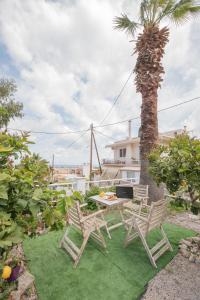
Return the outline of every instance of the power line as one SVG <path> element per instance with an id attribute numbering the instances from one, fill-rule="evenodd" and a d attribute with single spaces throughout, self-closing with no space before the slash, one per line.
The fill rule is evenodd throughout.
<path id="1" fill-rule="evenodd" d="M 200 95 L 199 97 L 197 97 L 181 102 L 176 104 L 169 107 L 168 107 L 158 110 L 158 112 L 164 111 L 172 108 L 177 107 L 184 104 L 194 101 L 200 99 Z"/>
<path id="2" fill-rule="evenodd" d="M 109 139 L 111 139 L 115 141 L 118 141 L 116 139 L 101 132 L 96 130 L 94 130 L 96 133 L 100 134 L 105 137 Z"/>
<path id="3" fill-rule="evenodd" d="M 173 109 L 171 108 L 177 107 L 182 105 L 193 101 L 198 100 L 200 99 L 200 95 L 199 97 L 197 97 L 184 101 L 168 107 L 158 110 L 158 113 L 164 111 L 168 110 L 169 109 Z M 127 122 L 130 120 L 135 120 L 140 118 L 140 116 L 136 116 L 138 117 L 130 118 L 125 120 L 112 123 L 101 125 L 94 126 L 94 128 L 101 128 L 99 127 L 103 128 L 101 127 L 111 126 Z"/>
<path id="4" fill-rule="evenodd" d="M 25 131 L 31 133 L 40 134 L 55 135 L 59 135 L 72 134 L 85 132 L 88 130 L 79 130 L 75 131 L 61 132 L 51 132 L 41 131 L 25 130 L 13 128 L 6 128 L 9 130 L 18 131 L 20 132 Z"/>
<path id="5" fill-rule="evenodd" d="M 128 77 L 126 81 L 122 87 L 118 95 L 115 99 L 111 107 L 108 112 L 103 119 L 99 124 L 100 125 L 104 122 L 112 111 L 115 105 L 123 92 L 125 88 L 133 73 L 132 70 Z"/>
<path id="6" fill-rule="evenodd" d="M 85 135 L 86 135 L 86 133 L 91 129 L 89 129 L 81 135 L 75 140 L 66 147 L 66 150 L 70 148 L 75 144 Z"/>

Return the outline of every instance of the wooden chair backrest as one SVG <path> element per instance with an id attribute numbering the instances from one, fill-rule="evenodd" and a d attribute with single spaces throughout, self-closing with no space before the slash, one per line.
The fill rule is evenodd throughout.
<path id="1" fill-rule="evenodd" d="M 73 226 L 80 230 L 83 231 L 83 227 L 81 221 L 82 217 L 82 213 L 80 207 L 80 205 L 78 201 L 76 201 L 74 205 L 70 208 L 69 207 L 68 214 L 68 223 L 71 225 L 75 225 Z"/>
<path id="2" fill-rule="evenodd" d="M 133 188 L 133 192 L 134 198 L 139 198 L 137 199 L 146 198 L 148 197 L 148 185 L 134 185 Z"/>
<path id="3" fill-rule="evenodd" d="M 151 206 L 148 218 L 148 232 L 153 229 L 160 226 L 163 222 L 166 216 L 167 212 L 167 201 L 163 200 L 158 200 L 160 201 L 154 202 L 151 205 Z"/>

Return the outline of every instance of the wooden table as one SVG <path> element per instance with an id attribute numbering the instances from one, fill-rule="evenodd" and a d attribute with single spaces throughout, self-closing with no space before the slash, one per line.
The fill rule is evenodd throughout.
<path id="1" fill-rule="evenodd" d="M 123 221 L 123 216 L 122 212 L 123 204 L 129 202 L 127 201 L 131 201 L 131 199 L 123 198 L 118 198 L 115 200 L 107 200 L 102 197 L 98 196 L 100 195 L 94 195 L 96 196 L 92 196 L 89 198 L 95 202 L 96 202 L 98 209 L 101 209 L 102 206 L 106 206 L 106 210 L 108 211 L 113 209 L 118 210 L 119 210 L 122 220 Z M 122 225 L 123 223 L 123 222 L 119 222 L 113 225 L 107 227 L 109 231 L 118 227 Z"/>

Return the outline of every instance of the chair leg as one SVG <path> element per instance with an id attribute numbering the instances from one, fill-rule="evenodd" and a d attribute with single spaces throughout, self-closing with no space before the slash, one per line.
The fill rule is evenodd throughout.
<path id="1" fill-rule="evenodd" d="M 111 237 L 107 224 L 105 225 L 106 231 L 107 233 L 109 238 L 111 239 Z M 103 213 L 101 214 L 102 220 L 106 221 L 105 220 Z"/>
<path id="2" fill-rule="evenodd" d="M 130 236 L 131 232 L 133 228 L 133 222 L 128 229 L 128 231 L 125 238 L 124 242 L 124 246 L 125 248 L 128 244 L 128 240 Z"/>
<path id="3" fill-rule="evenodd" d="M 90 234 L 88 234 L 84 236 L 83 242 L 81 246 L 80 251 L 77 257 L 73 266 L 75 269 L 76 267 L 77 266 L 79 262 L 81 257 L 86 245 L 89 238 Z"/>
<path id="4" fill-rule="evenodd" d="M 162 224 L 160 228 L 161 232 L 161 233 L 164 239 L 165 239 L 170 251 L 171 251 L 172 253 L 173 249 L 171 245 L 165 232 L 164 231 L 163 226 L 162 228 Z"/>
<path id="5" fill-rule="evenodd" d="M 137 225 L 137 229 L 139 236 L 140 237 L 146 251 L 152 264 L 156 269 L 157 267 L 157 266 L 154 259 L 152 255 L 149 247 L 144 236 L 141 231 L 139 227 Z"/>
<path id="6" fill-rule="evenodd" d="M 62 245 L 65 238 L 66 235 L 67 237 L 70 227 L 69 225 L 66 229 L 66 230 L 60 242 L 59 247 L 60 248 L 62 248 Z"/>
<path id="7" fill-rule="evenodd" d="M 105 225 L 106 231 L 108 235 L 109 239 L 111 239 L 111 236 L 107 225 Z"/>
<path id="8" fill-rule="evenodd" d="M 123 211 L 123 207 L 120 211 L 120 213 L 123 225 L 124 225 L 125 230 L 127 230 L 128 232 L 129 227 L 125 222 L 124 212 Z"/>
<path id="9" fill-rule="evenodd" d="M 104 238 L 99 227 L 96 228 L 96 229 L 99 235 L 101 241 L 104 248 L 106 248 L 106 243 Z"/>

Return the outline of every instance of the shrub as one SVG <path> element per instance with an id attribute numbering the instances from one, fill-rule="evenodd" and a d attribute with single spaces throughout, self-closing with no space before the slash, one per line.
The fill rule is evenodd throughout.
<path id="1" fill-rule="evenodd" d="M 150 172 L 157 184 L 164 183 L 171 194 L 178 191 L 186 192 L 189 194 L 191 201 L 191 207 L 196 207 L 198 210 L 198 203 L 200 196 L 200 140 L 191 138 L 186 134 L 176 135 L 176 138 L 171 140 L 168 147 L 160 146 L 155 149 L 149 156 L 150 166 Z"/>

